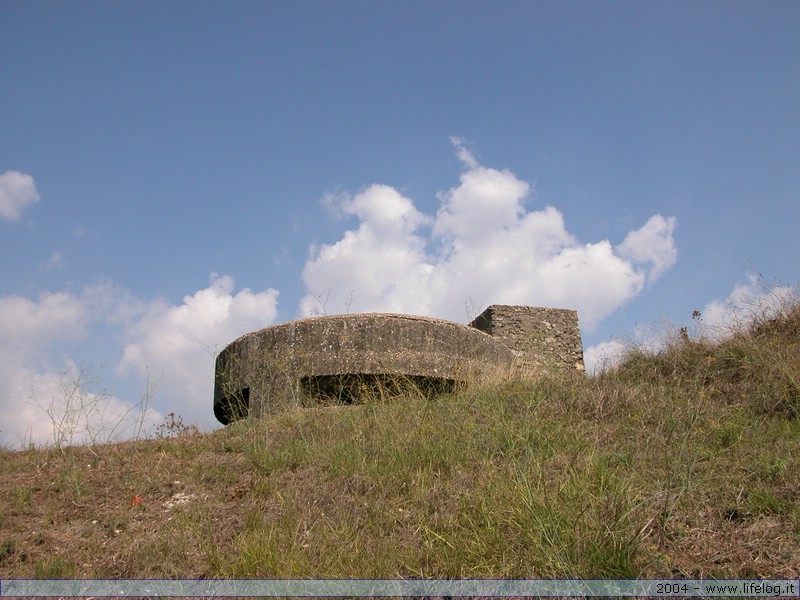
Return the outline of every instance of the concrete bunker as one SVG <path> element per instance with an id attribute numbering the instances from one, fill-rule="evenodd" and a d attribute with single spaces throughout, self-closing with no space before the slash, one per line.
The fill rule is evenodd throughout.
<path id="1" fill-rule="evenodd" d="M 490 307 L 468 326 L 438 319 L 409 315 L 372 313 L 328 316 L 304 319 L 266 328 L 244 335 L 224 348 L 216 358 L 214 409 L 215 417 L 224 424 L 246 417 L 258 417 L 293 406 L 357 403 L 363 395 L 382 394 L 392 396 L 411 390 L 431 395 L 451 391 L 459 385 L 478 381 L 512 369 L 583 368 L 580 334 L 575 311 L 495 305 Z"/>

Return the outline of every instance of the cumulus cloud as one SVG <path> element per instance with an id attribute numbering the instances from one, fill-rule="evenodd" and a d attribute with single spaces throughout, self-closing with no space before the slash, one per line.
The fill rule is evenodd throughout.
<path id="1" fill-rule="evenodd" d="M 136 311 L 125 292 L 107 282 L 88 285 L 79 294 L 42 292 L 35 300 L 15 295 L 0 298 L 0 444 L 16 446 L 23 442 L 38 444 L 54 443 L 54 431 L 61 431 L 63 443 L 83 443 L 97 436 L 126 435 L 135 404 L 98 390 L 86 379 L 87 371 L 69 359 L 59 358 L 67 348 L 72 348 L 86 339 L 93 324 L 117 322 Z M 158 414 L 154 410 L 142 415 L 148 423 Z M 64 392 L 70 388 L 74 392 L 70 397 Z"/>
<path id="2" fill-rule="evenodd" d="M 354 197 L 339 196 L 337 209 L 344 213 L 357 216 L 361 222 L 355 231 L 347 231 L 341 241 L 332 245 L 324 245 L 311 249 L 316 258 L 306 263 L 303 274 L 306 282 L 315 281 L 318 292 L 307 295 L 301 302 L 301 314 L 314 314 L 346 312 L 349 304 L 355 303 L 359 310 L 382 310 L 402 312 L 405 305 L 415 297 L 421 298 L 426 295 L 425 286 L 431 266 L 425 263 L 425 240 L 415 232 L 431 220 L 416 209 L 411 201 L 389 186 L 373 185 Z M 330 290 L 337 305 L 328 304 Z"/>
<path id="3" fill-rule="evenodd" d="M 611 339 L 589 347 L 584 350 L 584 362 L 587 374 L 594 375 L 611 368 L 619 364 L 626 353 L 631 347 L 629 343 L 623 341 L 618 339 Z"/>
<path id="4" fill-rule="evenodd" d="M 146 302 L 105 280 L 86 286 L 78 294 L 44 292 L 34 299 L 17 296 L 0 297 L 0 444 L 14 446 L 30 442 L 38 444 L 53 443 L 61 431 L 62 443 L 81 443 L 130 436 L 137 432 L 152 433 L 154 425 L 163 421 L 162 414 L 172 411 L 183 416 L 185 424 L 212 425 L 213 368 L 216 349 L 246 332 L 271 324 L 276 316 L 277 291 L 271 289 L 257 293 L 247 289 L 235 293 L 232 277 L 212 275 L 210 286 L 185 297 L 179 306 L 161 300 Z M 110 357 L 120 374 L 133 373 L 146 386 L 146 392 L 135 398 L 122 398 L 105 391 L 101 365 L 81 366 L 68 357 L 79 353 L 78 346 L 89 341 L 97 345 L 94 349 Z"/>
<path id="5" fill-rule="evenodd" d="M 662 323 L 639 324 L 633 328 L 632 332 L 622 337 L 616 337 L 586 348 L 584 352 L 584 360 L 586 367 L 586 372 L 590 374 L 597 374 L 605 370 L 614 368 L 620 364 L 630 351 L 636 350 L 649 354 L 655 354 L 665 349 L 670 340 L 674 338 L 678 330 L 673 325 Z"/>
<path id="6" fill-rule="evenodd" d="M 701 311 L 700 334 L 713 339 L 718 339 L 741 327 L 750 323 L 755 319 L 767 319 L 777 316 L 798 301 L 797 290 L 789 286 L 778 284 L 772 286 L 766 285 L 756 274 L 747 274 L 747 283 L 737 284 L 724 300 L 715 300 L 708 303 Z"/>
<path id="7" fill-rule="evenodd" d="M 86 299 L 69 293 L 58 293 L 42 292 L 37 301 L 14 295 L 0 298 L 0 355 L 6 358 L 15 353 L 26 353 L 59 341 L 79 339 L 85 335 L 88 319 Z"/>
<path id="8" fill-rule="evenodd" d="M 4 411 L 0 416 L 0 438 L 4 444 L 14 447 L 27 444 L 60 446 L 93 443 L 104 443 L 137 437 L 153 431 L 156 425 L 163 422 L 163 416 L 143 399 L 136 402 L 121 399 L 105 391 L 100 380 L 95 378 L 91 370 L 66 359 L 59 370 L 35 371 L 22 366 L 10 382 L 12 397 L 26 400 L 17 403 L 13 411 Z"/>
<path id="9" fill-rule="evenodd" d="M 677 222 L 674 217 L 666 218 L 660 215 L 654 215 L 639 229 L 629 233 L 617 249 L 621 256 L 637 263 L 646 265 L 649 281 L 655 281 L 665 270 L 674 265 L 677 259 L 677 252 L 672 235 Z"/>
<path id="10" fill-rule="evenodd" d="M 63 342 L 76 342 L 85 336 L 88 319 L 85 306 L 80 297 L 65 293 L 42 293 L 38 299 L 33 300 L 19 296 L 0 297 L 0 445 L 18 446 L 24 441 L 38 443 L 52 441 L 52 430 L 49 419 L 44 411 L 32 403 L 34 394 L 38 393 L 40 397 L 46 397 L 57 378 L 46 389 L 38 389 L 43 381 L 36 376 L 50 372 L 52 368 L 47 354 L 56 345 Z"/>
<path id="11" fill-rule="evenodd" d="M 636 348 L 651 354 L 664 350 L 684 326 L 691 336 L 714 342 L 719 341 L 753 322 L 777 317 L 798 303 L 798 292 L 796 288 L 779 284 L 768 286 L 756 275 L 748 273 L 746 283 L 737 284 L 724 299 L 710 301 L 705 305 L 692 325 L 663 323 L 637 326 L 628 339 L 611 339 L 585 349 L 584 356 L 588 373 L 595 373 L 618 365 L 628 350 Z"/>
<path id="12" fill-rule="evenodd" d="M 464 302 L 526 304 L 577 309 L 582 325 L 589 328 L 642 291 L 647 282 L 654 282 L 677 258 L 672 236 L 676 219 L 654 214 L 640 229 L 630 232 L 618 247 L 607 240 L 581 244 L 566 228 L 562 214 L 551 205 L 533 211 L 525 206 L 532 188 L 510 171 L 483 167 L 457 138 L 453 140 L 458 155 L 466 167 L 457 186 L 438 195 L 440 206 L 435 216 L 428 216 L 415 209 L 414 202 L 387 185 L 373 185 L 355 196 L 339 195 L 333 201 L 343 213 L 358 217 L 358 227 L 345 232 L 338 242 L 313 246 L 302 274 L 308 291 L 300 305 L 302 315 L 381 311 L 423 314 L 464 321 Z"/>
<path id="13" fill-rule="evenodd" d="M 143 378 L 153 377 L 156 382 L 155 394 L 163 399 L 162 405 L 180 415 L 185 422 L 203 426 L 214 424 L 211 409 L 213 393 L 214 362 L 217 351 L 223 346 L 245 333 L 272 324 L 277 314 L 277 291 L 272 289 L 257 293 L 244 289 L 233 295 L 234 281 L 231 277 L 212 274 L 210 286 L 184 298 L 182 304 L 175 306 L 163 301 L 153 302 L 129 332 L 129 338 L 117 371 L 122 374 L 133 371 Z"/>
<path id="14" fill-rule="evenodd" d="M 20 219 L 23 211 L 29 205 L 36 202 L 40 199 L 34 180 L 31 176 L 17 171 L 7 171 L 0 176 L 0 218 L 15 221 Z"/>
<path id="15" fill-rule="evenodd" d="M 477 165 L 461 176 L 461 185 L 439 196 L 442 205 L 437 214 L 433 234 L 451 243 L 457 240 L 482 240 L 498 231 L 507 230 L 515 227 L 524 213 L 523 202 L 531 187 L 527 183 L 518 180 L 511 172 L 485 168 Z"/>

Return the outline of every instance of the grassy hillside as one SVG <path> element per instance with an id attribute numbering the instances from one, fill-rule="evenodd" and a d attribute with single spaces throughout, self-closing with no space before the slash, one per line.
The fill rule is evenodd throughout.
<path id="1" fill-rule="evenodd" d="M 414 397 L 354 406 L 300 410 L 258 423 L 238 423 L 211 434 L 191 434 L 177 422 L 170 430 L 176 437 L 110 445 L 0 453 L 0 578 L 41 577 L 658 577 L 662 576 L 799 577 L 800 568 L 800 309 L 776 319 L 757 321 L 717 344 L 678 331 L 665 350 L 653 355 L 634 349 L 620 367 L 595 378 L 569 377 L 507 381 L 430 400 Z"/>

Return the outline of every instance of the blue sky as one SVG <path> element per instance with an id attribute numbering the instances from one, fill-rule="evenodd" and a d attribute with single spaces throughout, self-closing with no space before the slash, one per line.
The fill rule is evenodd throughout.
<path id="1" fill-rule="evenodd" d="M 148 427 L 173 410 L 189 422 L 212 428 L 213 354 L 245 331 L 313 314 L 383 310 L 428 314 L 464 322 L 492 302 L 576 307 L 589 360 L 653 322 L 690 323 L 693 309 L 718 317 L 732 300 L 777 296 L 797 285 L 800 182 L 800 5 L 795 2 L 366 2 L 187 2 L 50 2 L 3 0 L 0 4 L 0 238 L 3 257 L 0 293 L 0 442 L 14 446 L 51 437 L 50 417 L 76 398 L 105 410 L 109 421 L 148 394 Z M 68 394 L 79 372 L 87 374 L 82 394 Z"/>

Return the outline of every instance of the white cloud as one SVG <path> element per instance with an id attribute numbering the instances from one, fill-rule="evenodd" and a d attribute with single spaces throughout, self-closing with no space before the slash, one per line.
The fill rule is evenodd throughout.
<path id="1" fill-rule="evenodd" d="M 61 424 L 54 429 L 62 432 L 64 443 L 82 443 L 94 438 L 101 442 L 115 434 L 130 435 L 131 419 L 136 415 L 135 404 L 100 391 L 85 379 L 88 371 L 67 360 L 57 357 L 68 347 L 72 347 L 86 339 L 93 323 L 117 323 L 123 314 L 136 314 L 125 293 L 108 282 L 85 287 L 80 294 L 43 292 L 34 300 L 18 296 L 0 297 L 0 444 L 18 446 L 22 443 L 44 444 L 53 442 L 54 424 Z M 70 399 L 63 392 L 83 377 L 83 382 Z M 143 415 L 148 424 L 159 415 L 154 410 Z"/>
<path id="2" fill-rule="evenodd" d="M 584 362 L 587 374 L 594 375 L 619 364 L 626 353 L 631 348 L 630 344 L 618 339 L 612 339 L 589 347 L 584 350 Z"/>
<path id="3" fill-rule="evenodd" d="M 43 292 L 36 301 L 19 296 L 8 296 L 0 298 L 0 354 L 5 360 L 14 354 L 25 354 L 54 342 L 78 340 L 85 335 L 88 321 L 87 304 L 84 298 L 68 293 L 57 293 Z"/>
<path id="4" fill-rule="evenodd" d="M 182 304 L 174 306 L 162 301 L 146 303 L 108 281 L 87 285 L 79 294 L 43 292 L 36 300 L 15 296 L 0 297 L 0 444 L 17 446 L 22 442 L 53 443 L 54 421 L 67 442 L 105 441 L 111 436 L 131 436 L 140 424 L 144 433 L 153 434 L 153 426 L 162 421 L 162 414 L 172 410 L 183 417 L 186 424 L 214 425 L 212 406 L 215 350 L 246 332 L 271 324 L 276 316 L 277 291 L 271 289 L 258 293 L 245 289 L 233 294 L 234 279 L 212 275 L 210 286 L 185 297 Z M 63 356 L 77 353 L 76 346 L 91 341 L 96 349 L 110 357 L 119 356 L 118 373 L 132 372 L 152 386 L 136 399 L 121 398 L 103 391 L 104 381 L 91 381 L 92 372 L 101 373 L 103 365 L 79 366 Z M 122 351 L 115 343 L 126 334 L 128 342 Z M 141 411 L 144 399 L 150 403 L 146 412 Z"/>
<path id="5" fill-rule="evenodd" d="M 630 233 L 616 249 L 608 240 L 582 244 L 566 229 L 562 214 L 552 206 L 527 211 L 524 204 L 530 193 L 530 185 L 508 171 L 484 167 L 455 139 L 456 150 L 467 169 L 460 178 L 460 185 L 439 195 L 441 206 L 433 219 L 415 210 L 413 202 L 389 186 L 373 186 L 351 199 L 338 200 L 342 210 L 359 218 L 358 228 L 346 231 L 338 242 L 313 247 L 303 273 L 308 292 L 299 305 L 302 315 L 346 312 L 390 311 L 430 315 L 464 321 L 464 303 L 472 300 L 482 306 L 492 303 L 525 304 L 578 309 L 582 326 L 589 328 L 642 291 L 646 281 L 655 281 L 661 273 L 675 262 L 676 252 L 672 236 L 676 219 L 655 215 L 641 228 Z"/>
<path id="6" fill-rule="evenodd" d="M 456 150 L 457 155 L 460 160 L 466 164 L 468 168 L 473 169 L 477 168 L 479 164 L 472 153 L 464 147 L 463 140 L 456 136 L 451 136 L 450 140 Z"/>
<path id="7" fill-rule="evenodd" d="M 655 281 L 665 270 L 674 265 L 677 259 L 677 251 L 672 237 L 676 222 L 675 217 L 666 218 L 658 214 L 651 217 L 643 227 L 628 234 L 623 242 L 617 248 L 620 256 L 645 265 L 649 264 L 648 275 L 648 281 Z"/>
<path id="8" fill-rule="evenodd" d="M 414 231 L 421 225 L 426 223 L 430 220 L 415 208 L 412 202 L 404 197 L 392 188 L 388 186 L 375 184 L 371 186 L 351 200 L 345 200 L 342 206 L 345 213 L 355 215 L 360 218 L 363 226 L 372 228 L 375 234 L 379 236 L 400 237 L 407 235 Z"/>
<path id="9" fill-rule="evenodd" d="M 756 275 L 748 274 L 747 283 L 737 284 L 724 300 L 710 301 L 700 312 L 700 317 L 692 326 L 686 325 L 687 333 L 694 338 L 698 337 L 713 342 L 719 341 L 756 320 L 763 320 L 779 316 L 798 302 L 798 291 L 794 288 L 779 284 L 768 286 Z M 669 343 L 677 338 L 684 326 L 666 323 L 636 326 L 629 340 L 613 339 L 587 348 L 584 353 L 587 372 L 594 373 L 617 365 L 629 349 L 636 348 L 648 354 L 655 354 L 666 349 Z"/>
<path id="10" fill-rule="evenodd" d="M 654 355 L 666 349 L 669 342 L 674 339 L 678 329 L 668 323 L 638 324 L 630 334 L 601 342 L 584 350 L 584 358 L 587 374 L 597 374 L 604 370 L 617 367 L 631 351 L 636 350 L 649 355 Z"/>
<path id="11" fill-rule="evenodd" d="M 153 302 L 129 333 L 130 341 L 125 347 L 118 369 L 120 373 L 133 371 L 143 378 L 152 375 L 157 381 L 155 392 L 159 398 L 164 398 L 160 405 L 180 415 L 185 422 L 203 426 L 214 424 L 212 406 L 215 356 L 218 350 L 245 333 L 272 324 L 277 314 L 277 291 L 270 289 L 257 293 L 245 288 L 233 296 L 234 280 L 230 277 L 213 274 L 208 287 L 184 298 L 181 305 L 175 306 L 162 301 Z"/>
<path id="12" fill-rule="evenodd" d="M 528 184 L 519 180 L 510 172 L 485 168 L 478 165 L 461 175 L 461 185 L 439 196 L 443 206 L 438 211 L 433 232 L 435 236 L 456 239 L 480 240 L 498 231 L 516 226 L 524 212 L 523 203 L 531 188 Z"/>
<path id="13" fill-rule="evenodd" d="M 161 413 L 146 404 L 145 397 L 138 402 L 132 402 L 115 397 L 102 389 L 100 381 L 94 379 L 91 370 L 77 365 L 68 359 L 58 371 L 35 372 L 22 367 L 11 383 L 13 397 L 26 399 L 17 405 L 13 411 L 4 411 L 0 416 L 0 440 L 9 446 L 38 445 L 68 445 L 92 443 L 104 443 L 141 436 L 154 431 L 156 425 L 164 421 Z"/>
<path id="14" fill-rule="evenodd" d="M 32 404 L 34 394 L 47 395 L 46 391 L 39 389 L 43 375 L 51 369 L 48 353 L 58 343 L 78 341 L 86 335 L 87 313 L 79 297 L 65 293 L 42 293 L 36 301 L 19 296 L 0 297 L 0 445 L 17 447 L 24 441 L 40 444 L 51 439 L 52 430 L 49 419 L 44 411 Z"/>
<path id="15" fill-rule="evenodd" d="M 755 319 L 773 318 L 798 301 L 797 289 L 779 284 L 772 286 L 765 285 L 756 274 L 747 274 L 747 283 L 737 284 L 725 299 L 711 301 L 702 309 L 699 333 L 711 339 L 718 339 L 750 323 Z"/>
<path id="16" fill-rule="evenodd" d="M 359 217 L 361 223 L 356 231 L 347 231 L 340 242 L 311 249 L 313 257 L 306 263 L 303 273 L 305 281 L 315 281 L 317 292 L 306 296 L 301 303 L 301 313 L 306 314 L 346 312 L 351 301 L 358 310 L 382 310 L 402 312 L 404 306 L 414 298 L 423 302 L 428 273 L 432 267 L 425 263 L 424 246 L 426 241 L 415 232 L 430 219 L 415 209 L 412 202 L 389 186 L 373 185 L 351 199 L 345 196 L 339 199 L 339 210 Z M 336 306 L 327 304 L 328 289 L 335 295 Z M 353 282 L 353 287 L 342 286 L 343 282 Z"/>
<path id="17" fill-rule="evenodd" d="M 38 268 L 40 272 L 46 272 L 54 270 L 61 270 L 65 267 L 66 263 L 63 256 L 60 252 L 56 251 L 51 254 L 51 255 L 46 262 L 40 264 Z"/>
<path id="18" fill-rule="evenodd" d="M 14 221 L 19 220 L 24 209 L 30 204 L 37 202 L 40 198 L 33 178 L 29 175 L 16 171 L 7 171 L 0 176 L 0 218 Z"/>

